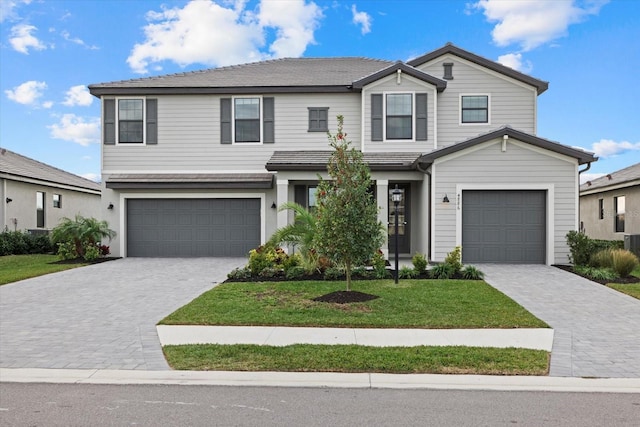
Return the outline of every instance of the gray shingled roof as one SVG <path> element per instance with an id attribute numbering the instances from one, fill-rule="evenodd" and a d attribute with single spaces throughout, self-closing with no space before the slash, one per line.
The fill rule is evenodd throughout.
<path id="1" fill-rule="evenodd" d="M 75 187 L 79 189 L 91 190 L 100 192 L 101 188 L 100 184 L 24 156 L 3 148 L 0 151 L 0 174 L 5 178 L 21 181 L 22 179 L 27 178 L 38 180 L 50 183 Z"/>
<path id="2" fill-rule="evenodd" d="M 197 93 L 207 93 L 206 89 L 220 93 L 226 88 L 238 93 L 238 88 L 261 88 L 273 90 L 287 88 L 291 88 L 298 92 L 305 87 L 341 89 L 346 91 L 353 82 L 368 76 L 394 63 L 393 62 L 359 57 L 340 57 L 336 58 L 288 58 L 223 67 L 199 71 L 97 84 L 93 84 L 88 87 L 93 95 L 118 94 L 127 89 L 140 93 L 142 89 L 153 90 L 181 89 L 181 93 L 185 93 L 185 89 L 197 89 Z"/>
<path id="3" fill-rule="evenodd" d="M 282 171 L 286 170 L 297 171 L 325 171 L 332 151 L 276 151 L 269 160 L 266 165 L 266 169 L 270 171 Z M 365 152 L 362 159 L 367 163 L 372 171 L 381 170 L 415 170 L 414 163 L 421 153 L 378 152 L 377 153 Z"/>
<path id="4" fill-rule="evenodd" d="M 625 186 L 640 185 L 640 162 L 633 165 L 590 181 L 588 181 L 580 186 L 580 192 L 590 192 L 597 189 L 605 189 L 608 187 L 616 187 Z"/>

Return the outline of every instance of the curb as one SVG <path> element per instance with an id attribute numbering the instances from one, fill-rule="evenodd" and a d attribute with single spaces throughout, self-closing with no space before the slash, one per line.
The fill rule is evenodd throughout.
<path id="1" fill-rule="evenodd" d="M 140 385 L 144 384 L 231 386 L 276 387 L 308 387 L 390 389 L 486 390 L 495 391 L 537 391 L 570 392 L 627 393 L 640 393 L 640 378 L 583 378 L 561 377 L 463 375 L 411 374 L 339 373 L 254 372 L 208 371 L 162 371 L 79 369 L 54 369 L 0 368 L 0 383 L 54 383 Z"/>

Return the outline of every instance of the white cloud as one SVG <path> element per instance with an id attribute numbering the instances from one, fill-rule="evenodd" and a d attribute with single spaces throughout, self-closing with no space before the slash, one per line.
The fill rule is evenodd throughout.
<path id="1" fill-rule="evenodd" d="M 302 55 L 308 44 L 313 43 L 313 34 L 322 15 L 320 8 L 315 3 L 302 0 L 294 0 L 285 2 L 262 0 L 256 11 L 246 10 L 246 1 L 224 2 L 230 7 L 225 7 L 210 0 L 193 0 L 181 8 L 164 9 L 160 12 L 151 11 L 147 15 L 148 24 L 144 28 L 146 40 L 134 46 L 127 61 L 133 71 L 139 73 L 147 73 L 150 66 L 156 70 L 161 69 L 157 63 L 168 60 L 183 66 L 194 63 L 217 66 L 256 61 L 271 57 L 298 56 Z M 268 28 L 275 29 L 276 37 L 268 48 L 268 53 L 260 50 L 265 46 L 265 33 Z"/>
<path id="2" fill-rule="evenodd" d="M 93 96 L 89 92 L 85 85 L 78 85 L 70 88 L 66 93 L 66 97 L 64 101 L 63 100 L 63 105 L 70 106 L 90 106 L 93 101 Z"/>
<path id="3" fill-rule="evenodd" d="M 27 4 L 31 3 L 31 0 L 0 0 L 0 23 L 1 23 L 8 19 L 16 19 L 15 9 L 19 7 L 19 6 L 23 4 Z"/>
<path id="4" fill-rule="evenodd" d="M 514 69 L 521 72 L 528 73 L 533 69 L 532 65 L 530 61 L 523 61 L 521 53 L 511 53 L 499 56 L 497 61 L 501 64 Z"/>
<path id="5" fill-rule="evenodd" d="M 590 15 L 597 14 L 602 6 L 610 0 L 555 0 L 551 1 L 527 0 L 512 1 L 496 0 L 481 0 L 469 6 L 474 9 L 481 10 L 489 22 L 497 22 L 492 32 L 493 41 L 499 46 L 506 46 L 517 43 L 523 51 L 527 51 L 558 38 L 566 35 L 569 25 L 583 21 Z"/>
<path id="6" fill-rule="evenodd" d="M 353 23 L 361 26 L 361 32 L 363 35 L 369 33 L 371 30 L 371 24 L 372 18 L 368 13 L 364 12 L 358 12 L 355 5 L 352 5 L 351 9 L 353 16 Z"/>
<path id="7" fill-rule="evenodd" d="M 30 48 L 37 50 L 42 50 L 46 49 L 46 45 L 36 38 L 32 33 L 38 29 L 34 26 L 25 24 L 19 24 L 12 27 L 11 32 L 11 36 L 9 40 L 10 43 L 15 50 L 21 53 L 28 54 Z"/>
<path id="8" fill-rule="evenodd" d="M 42 97 L 43 93 L 47 86 L 46 82 L 32 81 L 28 81 L 18 86 L 14 87 L 13 90 L 5 90 L 5 93 L 9 99 L 23 105 L 38 106 L 38 100 Z M 51 100 L 40 105 L 45 108 L 50 108 L 52 104 Z"/>
<path id="9" fill-rule="evenodd" d="M 75 142 L 83 146 L 87 146 L 92 143 L 99 143 L 100 137 L 100 118 L 85 118 L 77 116 L 74 114 L 64 114 L 60 119 L 58 123 L 48 126 L 52 138 Z"/>
<path id="10" fill-rule="evenodd" d="M 588 181 L 592 181 L 602 176 L 604 176 L 604 174 L 600 173 L 583 173 L 581 174 L 580 175 L 580 183 L 581 185 L 587 182 Z"/>
<path id="11" fill-rule="evenodd" d="M 606 139 L 601 139 L 599 142 L 593 143 L 590 151 L 594 151 L 595 155 L 602 158 L 606 158 L 618 155 L 628 151 L 640 151 L 640 142 L 632 143 L 627 141 L 623 141 L 617 142 L 612 140 Z"/>
<path id="12" fill-rule="evenodd" d="M 81 39 L 77 37 L 72 37 L 68 31 L 64 30 L 59 34 L 65 39 L 65 40 L 70 42 L 84 47 L 91 50 L 98 50 L 98 47 L 94 45 L 88 45 Z"/>

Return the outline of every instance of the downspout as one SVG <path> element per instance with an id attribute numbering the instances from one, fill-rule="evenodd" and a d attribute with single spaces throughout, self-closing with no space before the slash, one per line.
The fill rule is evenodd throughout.
<path id="1" fill-rule="evenodd" d="M 580 181 L 580 174 L 589 170 L 591 166 L 591 162 L 588 162 L 586 167 L 584 169 L 580 170 L 579 171 L 578 176 L 579 174 L 578 185 L 577 193 L 578 197 L 578 208 L 577 212 L 578 218 L 578 231 L 582 231 L 581 219 L 580 214 L 580 203 L 579 199 L 580 195 L 579 193 Z"/>
<path id="2" fill-rule="evenodd" d="M 432 215 L 431 206 L 431 199 L 433 196 L 431 193 L 431 172 L 427 170 L 420 167 L 420 163 L 416 161 L 416 167 L 418 171 L 423 173 L 429 177 L 430 197 L 428 204 L 428 230 L 429 238 L 427 254 L 427 259 L 430 260 L 431 258 L 431 240 L 433 237 L 431 234 Z"/>

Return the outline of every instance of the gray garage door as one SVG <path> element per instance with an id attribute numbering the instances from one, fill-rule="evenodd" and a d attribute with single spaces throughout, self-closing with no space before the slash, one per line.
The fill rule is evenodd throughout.
<path id="1" fill-rule="evenodd" d="M 462 214 L 462 233 L 463 263 L 530 263 L 545 264 L 546 230 L 546 191 L 463 191 Z"/>
<path id="2" fill-rule="evenodd" d="M 250 249 L 260 245 L 260 199 L 128 199 L 127 204 L 127 255 L 133 257 L 206 257 L 245 256 Z"/>

